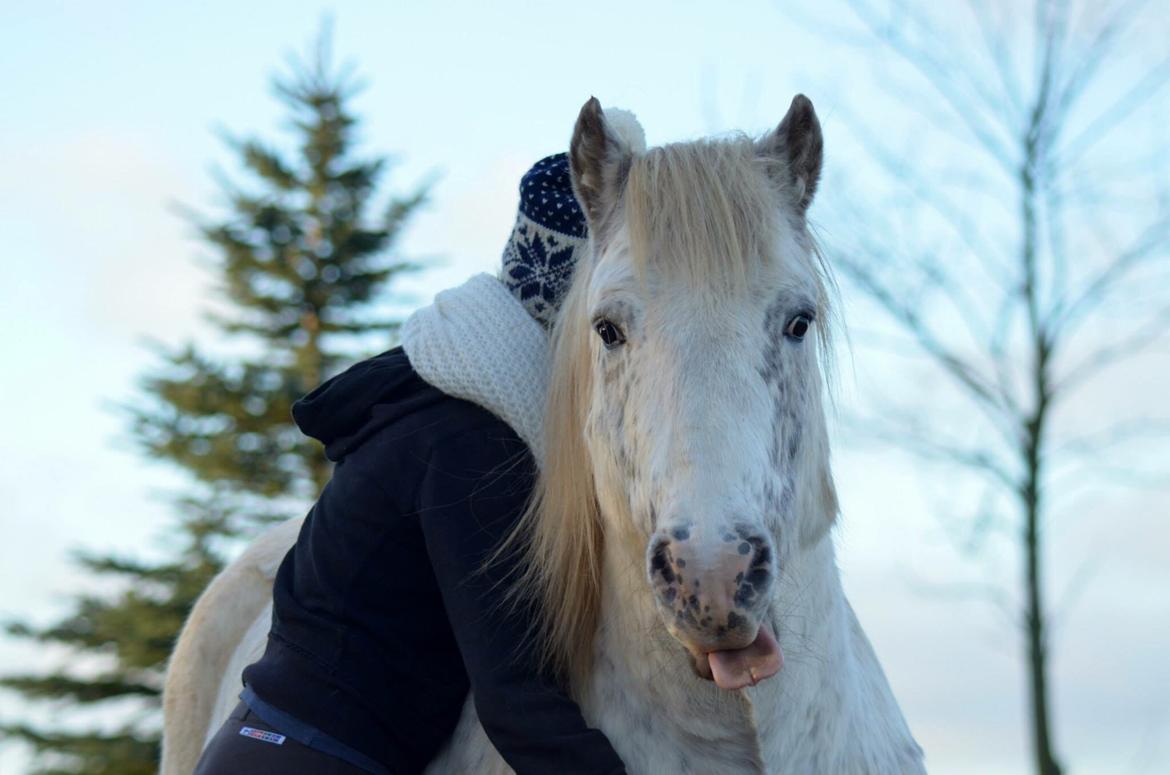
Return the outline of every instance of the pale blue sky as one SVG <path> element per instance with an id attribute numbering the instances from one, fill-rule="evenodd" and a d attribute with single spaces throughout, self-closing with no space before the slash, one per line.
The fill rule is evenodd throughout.
<path id="1" fill-rule="evenodd" d="M 0 405 L 6 408 L 0 442 L 0 529 L 0 614 L 50 618 L 86 582 L 67 561 L 74 547 L 149 553 L 164 544 L 171 514 L 153 493 L 180 480 L 134 455 L 111 404 L 132 399 L 135 380 L 153 361 L 141 342 L 147 336 L 171 343 L 209 336 L 200 319 L 208 279 L 196 261 L 206 255 L 169 204 L 214 205 L 213 165 L 234 169 L 213 129 L 272 135 L 282 118 L 268 81 L 290 51 L 303 49 L 327 11 L 336 19 L 335 51 L 357 61 L 370 86 L 357 102 L 369 151 L 400 154 L 399 181 L 408 185 L 437 170 L 433 204 L 413 225 L 403 246 L 410 253 L 443 255 L 447 263 L 412 285 L 421 300 L 477 271 L 493 270 L 511 222 L 518 176 L 535 158 L 564 148 L 576 112 L 588 95 L 636 111 L 652 144 L 734 129 L 762 131 L 780 119 L 794 92 L 810 94 L 824 122 L 830 170 L 826 183 L 862 188 L 870 179 L 848 174 L 856 152 L 842 117 L 861 116 L 909 146 L 925 140 L 876 88 L 872 58 L 792 22 L 784 3 L 346 2 L 26 3 L 0 2 L 0 327 Z M 970 572 L 943 540 L 933 509 L 967 509 L 974 494 L 938 471 L 920 473 L 902 456 L 837 444 L 837 476 L 844 503 L 841 562 L 852 601 L 873 640 L 934 773 L 1027 773 L 1017 636 L 984 607 L 924 596 L 914 590 L 913 578 L 970 578 Z M 1077 774 L 1135 775 L 1170 771 L 1170 604 L 1165 491 L 1092 490 L 1082 501 L 1084 514 L 1052 537 L 1054 588 L 1063 589 L 1089 557 L 1095 581 L 1062 623 L 1054 658 L 1058 744 Z M 1127 400 L 1154 407 L 1170 387 L 1165 349 L 1128 373 L 1144 387 Z M 890 365 L 857 349 L 844 373 L 844 406 L 890 372 Z M 64 657 L 0 639 L 0 670 L 53 665 Z M 0 746 L 0 772 L 20 771 L 26 761 L 20 753 Z M 9 698 L 0 700 L 0 719 L 13 720 L 25 712 Z M 1084 401 L 1090 415 L 1111 396 L 1103 387 Z M 855 225 L 820 221 L 829 239 Z M 1015 557 L 1006 554 L 995 565 L 1014 575 Z M 867 324 L 846 307 L 845 321 L 855 329 Z"/>

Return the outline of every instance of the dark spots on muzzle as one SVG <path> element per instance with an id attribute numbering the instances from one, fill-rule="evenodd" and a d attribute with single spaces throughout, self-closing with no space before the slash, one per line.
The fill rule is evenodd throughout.
<path id="1" fill-rule="evenodd" d="M 721 637 L 744 626 L 748 623 L 748 619 L 733 610 L 728 613 L 727 621 L 725 625 L 719 625 L 715 630 L 717 637 Z"/>

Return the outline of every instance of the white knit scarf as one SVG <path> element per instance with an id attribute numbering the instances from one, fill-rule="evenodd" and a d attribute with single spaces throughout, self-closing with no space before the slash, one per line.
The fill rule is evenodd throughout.
<path id="1" fill-rule="evenodd" d="M 479 405 L 503 419 L 529 446 L 537 460 L 542 460 L 544 449 L 542 428 L 548 379 L 548 335 L 507 288 L 494 276 L 484 273 L 472 277 L 462 285 L 439 293 L 432 304 L 418 310 L 407 319 L 402 328 L 402 345 L 413 367 L 423 380 L 447 394 Z"/>

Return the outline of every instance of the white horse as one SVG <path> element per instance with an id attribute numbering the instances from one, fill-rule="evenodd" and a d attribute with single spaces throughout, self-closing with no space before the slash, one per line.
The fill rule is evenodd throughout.
<path id="1" fill-rule="evenodd" d="M 759 141 L 741 137 L 643 149 L 638 134 L 608 119 L 595 99 L 584 105 L 574 130 L 570 156 L 574 187 L 589 222 L 591 256 L 579 265 L 553 334 L 542 438 L 533 443 L 542 467 L 533 502 L 514 538 L 527 563 L 517 591 L 540 602 L 539 636 L 549 662 L 567 672 L 587 722 L 605 732 L 631 773 L 771 773 L 828 775 L 924 773 L 922 757 L 841 586 L 830 530 L 838 513 L 823 406 L 822 368 L 829 315 L 823 273 L 804 216 L 819 180 L 823 140 L 812 104 L 799 95 L 776 130 Z M 225 716 L 239 686 L 239 669 L 261 651 L 269 613 L 256 584 L 293 541 L 294 529 L 269 535 L 211 586 L 183 632 L 168 679 L 163 773 L 188 773 L 205 738 Z M 480 728 L 470 698 L 457 731 L 427 773 L 509 773 Z M 228 588 L 254 586 L 230 611 L 222 606 Z"/>

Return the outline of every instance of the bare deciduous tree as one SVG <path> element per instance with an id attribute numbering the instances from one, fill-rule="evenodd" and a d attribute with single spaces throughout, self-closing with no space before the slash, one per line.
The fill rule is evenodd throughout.
<path id="1" fill-rule="evenodd" d="M 862 423 L 868 431 L 935 460 L 946 460 L 978 475 L 1007 510 L 1022 562 L 1022 587 L 1012 595 L 1024 636 L 1035 769 L 1041 775 L 1061 774 L 1052 728 L 1049 681 L 1050 607 L 1045 598 L 1045 526 L 1055 515 L 1049 496 L 1053 474 L 1071 452 L 1100 452 L 1124 441 L 1166 433 L 1166 421 L 1121 419 L 1115 425 L 1077 436 L 1060 427 L 1061 410 L 1083 386 L 1165 338 L 1170 328 L 1170 166 L 1164 130 L 1170 63 L 1163 46 L 1150 57 L 1142 48 L 1143 26 L 1156 16 L 1144 0 L 1075 4 L 1062 0 L 926 4 L 903 0 L 846 0 L 860 24 L 836 25 L 831 32 L 893 54 L 901 75 L 883 86 L 919 120 L 912 156 L 856 119 L 845 122 L 885 171 L 893 194 L 936 227 L 918 232 L 918 244 L 892 240 L 878 228 L 835 229 L 829 245 L 841 274 L 897 324 L 892 328 L 947 379 L 968 410 L 961 424 L 924 412 L 920 394 L 912 401 L 887 401 Z M 940 137 L 949 150 L 931 155 L 929 138 Z M 1116 418 L 1116 407 L 1102 407 L 1100 415 Z M 925 245 L 923 233 L 946 235 Z M 977 518 L 968 527 L 979 531 L 988 521 Z M 821 33 L 830 27 L 823 19 L 812 21 Z M 867 227 L 874 217 L 856 216 Z"/>

